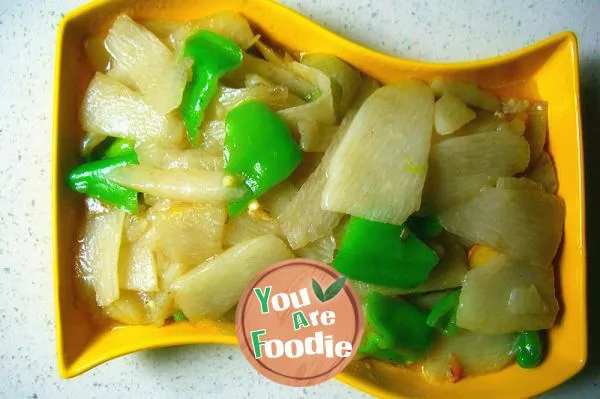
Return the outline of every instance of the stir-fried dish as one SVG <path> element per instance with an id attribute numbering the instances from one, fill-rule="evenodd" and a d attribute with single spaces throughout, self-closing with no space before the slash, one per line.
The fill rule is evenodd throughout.
<path id="1" fill-rule="evenodd" d="M 272 47 L 238 14 L 224 13 L 189 22 L 134 21 L 126 15 L 118 17 L 105 37 L 92 37 L 86 43 L 86 54 L 96 72 L 83 97 L 80 117 L 85 136 L 81 144 L 82 164 L 69 173 L 68 185 L 86 196 L 86 214 L 78 244 L 76 272 L 81 301 L 104 319 L 132 325 L 157 325 L 185 320 L 226 319 L 252 277 L 277 261 L 298 257 L 316 259 L 331 265 L 350 280 L 362 298 L 367 324 L 359 355 L 419 368 L 430 381 L 450 381 L 503 368 L 515 359 L 521 367 L 534 367 L 543 360 L 543 331 L 552 327 L 558 312 L 552 264 L 561 240 L 565 208 L 557 192 L 557 181 L 551 157 L 546 150 L 547 104 L 523 99 L 503 99 L 468 82 L 438 76 L 430 81 L 407 79 L 383 85 L 330 54 L 303 54 L 297 57 Z"/>

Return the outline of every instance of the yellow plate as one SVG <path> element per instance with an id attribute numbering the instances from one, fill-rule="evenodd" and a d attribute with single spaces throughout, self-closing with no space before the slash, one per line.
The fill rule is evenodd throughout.
<path id="1" fill-rule="evenodd" d="M 268 0 L 113 0 L 94 1 L 67 15 L 59 28 L 57 47 L 53 157 L 53 210 L 55 294 L 59 374 L 66 378 L 73 377 L 115 357 L 143 349 L 176 345 L 202 343 L 236 344 L 232 326 L 218 323 L 193 325 L 186 323 L 171 324 L 164 327 L 119 327 L 101 330 L 92 323 L 89 316 L 75 306 L 73 275 L 75 239 L 83 208 L 82 197 L 69 191 L 64 183 L 65 175 L 79 162 L 78 144 L 82 136 L 78 115 L 81 99 L 93 72 L 86 64 L 83 51 L 85 37 L 104 32 L 118 13 L 127 13 L 135 18 L 181 20 L 201 17 L 223 10 L 234 10 L 244 15 L 257 30 L 290 51 L 322 52 L 335 54 L 367 74 L 387 83 L 412 76 L 428 79 L 436 75 L 454 76 L 471 81 L 504 97 L 514 96 L 547 101 L 549 105 L 549 148 L 555 163 L 560 184 L 559 194 L 564 200 L 567 208 L 563 244 L 557 266 L 561 309 L 557 324 L 549 334 L 549 350 L 545 362 L 534 370 L 525 370 L 513 365 L 502 371 L 479 377 L 467 378 L 455 384 L 430 385 L 413 371 L 373 361 L 356 362 L 337 378 L 372 395 L 384 397 L 477 397 L 496 398 L 532 396 L 555 387 L 577 373 L 585 364 L 587 348 L 586 307 L 586 265 L 584 227 L 584 190 L 578 71 L 578 55 L 575 35 L 569 32 L 559 34 L 525 49 L 500 57 L 471 63 L 435 64 L 402 60 L 367 49 L 335 35 L 293 11 Z"/>

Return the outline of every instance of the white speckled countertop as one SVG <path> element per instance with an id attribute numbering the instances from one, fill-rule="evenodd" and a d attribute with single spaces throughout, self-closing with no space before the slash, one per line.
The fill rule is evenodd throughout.
<path id="1" fill-rule="evenodd" d="M 342 398 L 363 397 L 358 391 L 334 381 L 310 388 L 296 389 L 277 385 L 261 377 L 249 366 L 235 347 L 211 346 L 182 347 L 143 352 L 117 359 L 71 381 L 61 381 L 56 370 L 50 224 L 51 118 L 55 32 L 62 14 L 82 4 L 85 0 L 0 0 L 0 141 L 0 398 L 42 398 L 79 397 L 108 399 L 128 396 L 158 398 L 186 397 L 257 398 L 285 397 L 289 398 L 312 397 Z M 600 151 L 600 135 L 591 133 L 600 123 L 600 0 L 565 1 L 557 0 L 457 1 L 377 0 L 285 0 L 283 2 L 331 29 L 367 46 L 408 58 L 443 61 L 483 58 L 516 49 L 568 28 L 578 34 L 580 46 L 588 186 L 588 219 L 598 219 L 593 204 L 598 201 L 598 193 L 589 182 L 598 181 L 600 165 L 590 154 Z M 597 321 L 591 320 L 591 354 L 587 369 L 573 380 L 545 396 L 549 398 L 600 397 L 600 354 L 594 341 L 599 331 Z M 593 245 L 600 232 L 599 224 L 589 222 L 590 266 L 600 259 Z M 600 281 L 600 273 L 590 269 L 590 282 L 596 287 Z M 590 303 L 598 302 L 600 289 L 591 289 Z"/>

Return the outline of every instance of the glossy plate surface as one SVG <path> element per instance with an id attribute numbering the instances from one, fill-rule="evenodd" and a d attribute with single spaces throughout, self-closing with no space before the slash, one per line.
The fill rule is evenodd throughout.
<path id="1" fill-rule="evenodd" d="M 86 38 L 106 31 L 117 14 L 126 13 L 137 19 L 186 20 L 198 18 L 224 10 L 232 10 L 243 14 L 257 31 L 291 52 L 322 52 L 335 54 L 365 73 L 385 83 L 389 83 L 411 76 L 429 79 L 437 75 L 454 76 L 474 82 L 506 98 L 512 96 L 543 100 L 549 102 L 549 149 L 556 165 L 560 185 L 558 194 L 564 199 L 567 208 L 563 244 L 557 264 L 558 294 L 562 309 L 557 324 L 549 334 L 549 351 L 545 362 L 534 370 L 525 370 L 513 365 L 499 372 L 463 380 L 455 384 L 431 385 L 416 372 L 369 360 L 356 362 L 338 376 L 341 381 L 378 397 L 423 397 L 436 398 L 477 397 L 496 398 L 533 396 L 558 385 L 574 375 L 584 366 L 587 354 L 585 229 L 583 168 L 579 94 L 577 38 L 569 32 L 559 34 L 522 50 L 501 57 L 470 63 L 436 64 L 402 60 L 367 49 L 335 35 L 295 12 L 268 0 L 99 0 L 74 11 L 64 18 L 58 33 L 56 68 L 53 155 L 53 243 L 58 360 L 60 375 L 66 378 L 73 377 L 113 358 L 139 350 L 185 344 L 208 343 L 237 344 L 232 324 L 208 323 L 196 324 L 178 323 L 160 327 L 125 326 L 101 329 L 93 324 L 89 316 L 75 306 L 73 270 L 76 233 L 83 214 L 82 197 L 69 191 L 64 182 L 65 176 L 79 162 L 78 147 L 82 134 L 78 113 L 83 94 L 94 72 L 86 64 L 83 47 Z"/>

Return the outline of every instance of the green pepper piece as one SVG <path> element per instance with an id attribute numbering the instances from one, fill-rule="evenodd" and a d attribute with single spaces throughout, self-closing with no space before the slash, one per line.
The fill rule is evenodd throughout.
<path id="1" fill-rule="evenodd" d="M 107 179 L 107 175 L 114 169 L 130 164 L 137 164 L 138 162 L 135 152 L 133 152 L 119 157 L 95 161 L 82 164 L 73 170 L 69 175 L 67 179 L 68 186 L 73 190 L 107 202 L 131 213 L 136 213 L 138 210 L 138 205 L 137 192 L 112 182 Z"/>
<path id="2" fill-rule="evenodd" d="M 113 137 L 107 137 L 93 149 L 91 153 L 83 157 L 84 162 L 89 162 L 97 160 L 102 159 L 107 149 L 117 140 Z"/>
<path id="3" fill-rule="evenodd" d="M 368 325 L 367 324 L 359 350 L 365 353 L 370 353 L 377 350 L 384 349 L 389 349 L 393 346 L 393 342 L 391 342 L 384 337 L 379 334 L 375 329 Z"/>
<path id="4" fill-rule="evenodd" d="M 441 233 L 443 229 L 438 217 L 434 216 L 419 217 L 413 215 L 408 218 L 406 224 L 411 231 L 418 237 L 422 240 L 426 240 L 435 237 Z"/>
<path id="5" fill-rule="evenodd" d="M 316 91 L 312 93 L 307 96 L 307 101 L 309 102 L 313 102 L 320 98 L 322 94 L 323 93 L 319 90 Z"/>
<path id="6" fill-rule="evenodd" d="M 85 163 L 101 159 L 105 159 L 117 157 L 128 154 L 135 151 L 135 141 L 121 138 L 108 137 L 93 149 L 92 154 L 84 158 Z"/>
<path id="7" fill-rule="evenodd" d="M 179 322 L 187 320 L 187 319 L 183 312 L 181 310 L 173 315 L 173 319 L 175 322 Z"/>
<path id="8" fill-rule="evenodd" d="M 113 141 L 106 149 L 103 153 L 101 157 L 103 159 L 115 158 L 135 153 L 135 141 L 119 138 Z"/>
<path id="9" fill-rule="evenodd" d="M 458 332 L 458 328 L 456 324 L 456 312 L 458 307 L 461 290 L 457 289 L 450 292 L 444 296 L 437 302 L 428 315 L 426 324 L 437 329 L 444 335 L 454 335 Z"/>
<path id="10" fill-rule="evenodd" d="M 207 30 L 201 30 L 186 39 L 183 56 L 192 58 L 194 62 L 192 69 L 192 78 L 185 88 L 180 109 L 190 142 L 194 147 L 198 145 L 199 128 L 202 122 L 205 111 L 217 91 L 219 79 L 226 73 L 240 66 L 243 58 L 243 54 L 240 48 L 227 38 Z"/>
<path id="11" fill-rule="evenodd" d="M 516 354 L 516 360 L 519 366 L 523 368 L 534 368 L 538 366 L 543 359 L 543 348 L 539 332 L 537 331 L 524 331 L 519 334 L 515 342 L 514 350 Z"/>
<path id="12" fill-rule="evenodd" d="M 412 363 L 411 357 L 403 354 L 393 346 L 394 343 L 380 335 L 374 328 L 367 324 L 360 347 L 357 352 L 363 355 L 393 363 L 402 364 Z"/>
<path id="13" fill-rule="evenodd" d="M 388 362 L 399 364 L 409 364 L 417 360 L 403 354 L 395 348 L 380 348 L 372 345 L 366 346 L 361 345 L 358 350 L 360 354 L 374 358 Z"/>
<path id="14" fill-rule="evenodd" d="M 368 295 L 366 315 L 368 326 L 365 340 L 358 351 L 370 356 L 397 363 L 411 363 L 420 359 L 428 352 L 434 341 L 433 329 L 426 324 L 427 314 L 400 298 L 391 298 L 377 293 L 373 292 Z"/>
<path id="15" fill-rule="evenodd" d="M 425 282 L 431 271 L 439 262 L 439 256 L 413 234 L 406 234 L 406 227 L 402 225 L 394 225 L 370 221 L 355 217 L 351 217 L 347 225 L 341 247 L 333 263 L 333 267 L 346 276 L 352 279 L 392 288 L 413 288 Z"/>
<path id="16" fill-rule="evenodd" d="M 226 133 L 224 143 L 224 170 L 228 175 L 244 177 L 243 187 L 247 189 L 246 195 L 242 199 L 228 202 L 228 210 L 231 218 L 242 212 L 252 200 L 259 197 L 273 187 L 284 180 L 294 171 L 301 161 L 302 157 L 301 151 L 292 138 L 289 129 L 282 119 L 265 104 L 257 101 L 252 101 L 241 104 L 228 112 L 226 119 Z"/>
<path id="17" fill-rule="evenodd" d="M 397 364 L 410 364 L 415 362 L 419 360 L 422 356 L 415 357 L 410 355 L 406 355 L 402 353 L 398 349 L 394 348 L 390 348 L 386 349 L 377 349 L 368 354 L 371 357 L 384 361 Z"/>

